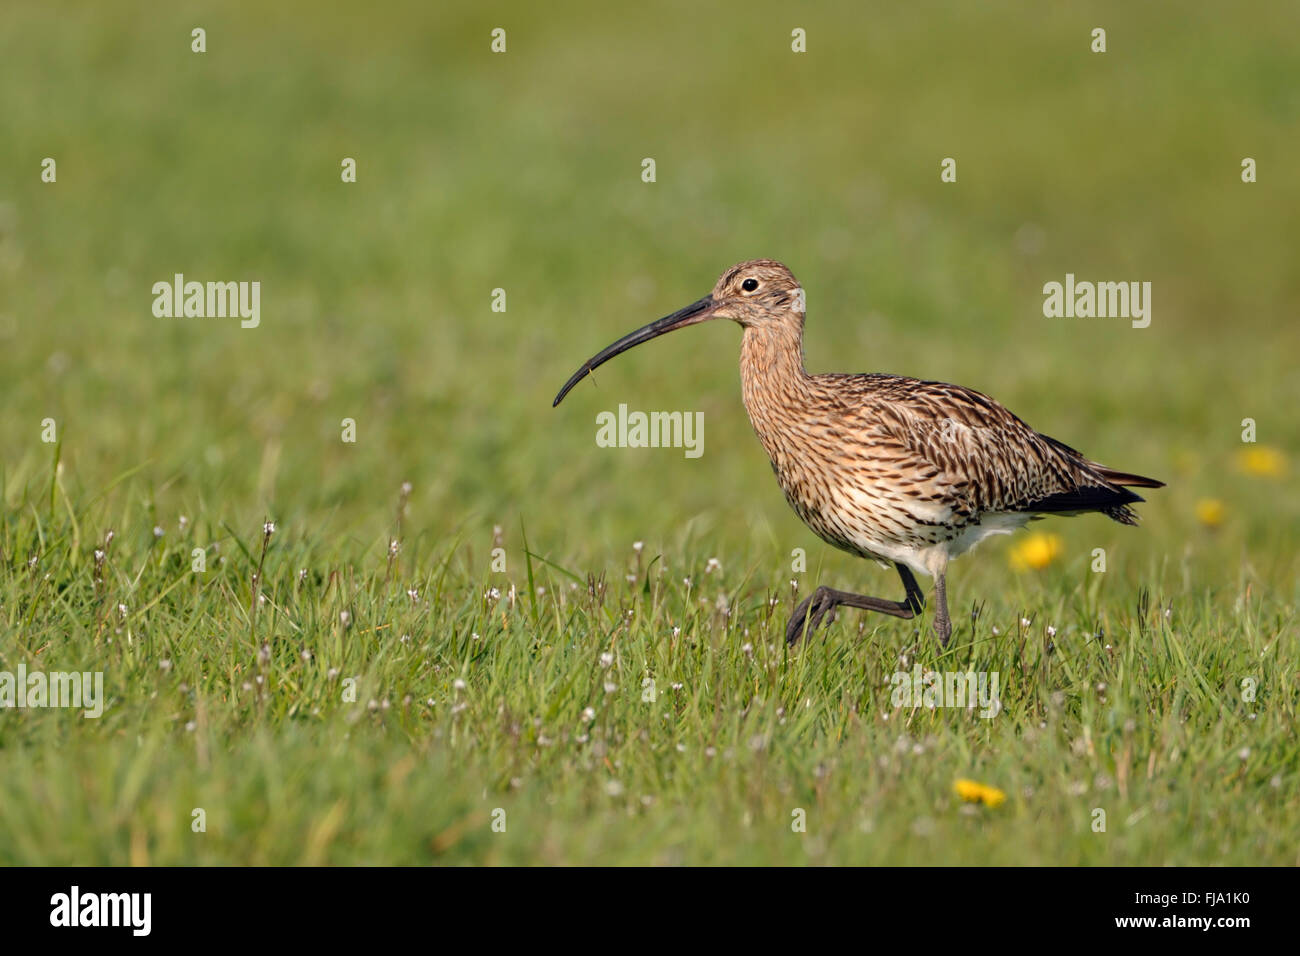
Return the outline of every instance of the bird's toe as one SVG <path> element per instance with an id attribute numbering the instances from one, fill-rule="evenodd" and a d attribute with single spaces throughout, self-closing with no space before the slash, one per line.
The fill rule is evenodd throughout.
<path id="1" fill-rule="evenodd" d="M 807 612 L 813 596 L 809 595 L 797 606 L 788 623 L 786 631 L 786 640 L 789 645 L 795 644 L 803 634 L 805 623 L 810 623 Z"/>

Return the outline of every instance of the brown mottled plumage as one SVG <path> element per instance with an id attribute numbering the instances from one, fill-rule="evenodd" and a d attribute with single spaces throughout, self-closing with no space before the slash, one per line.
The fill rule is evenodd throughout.
<path id="1" fill-rule="evenodd" d="M 763 259 L 744 262 L 724 272 L 710 295 L 615 342 L 584 364 L 557 395 L 555 405 L 592 369 L 625 350 L 668 331 L 715 318 L 730 318 L 744 327 L 740 363 L 744 405 L 790 505 L 815 533 L 835 546 L 861 556 L 895 564 L 907 590 L 904 601 L 891 601 L 820 587 L 795 610 L 786 632 L 792 644 L 802 634 L 806 617 L 814 627 L 842 604 L 909 618 L 923 610 L 924 598 L 912 572 L 931 575 L 935 581 L 935 630 L 945 645 L 951 632 L 945 589 L 946 564 L 990 534 L 1011 532 L 1037 516 L 1099 511 L 1124 524 L 1137 524 L 1131 503 L 1144 500 L 1124 486 L 1161 487 L 1163 482 L 1111 469 L 1032 429 L 992 398 L 964 387 L 885 374 L 807 374 L 803 364 L 804 297 L 796 279 L 782 263 Z"/>

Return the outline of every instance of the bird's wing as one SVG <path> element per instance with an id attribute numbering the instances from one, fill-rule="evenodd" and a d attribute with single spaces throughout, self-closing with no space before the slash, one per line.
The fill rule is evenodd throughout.
<path id="1" fill-rule="evenodd" d="M 1141 498 L 1107 480 L 1102 469 L 1068 446 L 1034 430 L 994 399 L 962 386 L 891 376 L 863 376 L 870 381 L 859 391 L 862 401 L 854 411 L 870 421 L 875 454 L 894 459 L 891 466 L 907 480 L 919 482 L 952 503 L 955 519 L 971 519 L 988 512 L 1066 513 L 1099 509 L 1122 521 L 1129 512 L 1123 505 Z"/>

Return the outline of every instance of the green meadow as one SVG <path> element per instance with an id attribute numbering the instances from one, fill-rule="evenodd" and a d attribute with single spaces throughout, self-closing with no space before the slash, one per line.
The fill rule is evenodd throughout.
<path id="1" fill-rule="evenodd" d="M 102 673 L 102 716 L 56 707 L 0 708 L 0 864 L 248 864 L 1270 864 L 1300 863 L 1298 571 L 1300 140 L 1300 9 L 1293 3 L 902 4 L 592 4 L 80 3 L 14 0 L 0 26 L 0 704 L 6 673 Z M 581 362 L 620 335 L 706 295 L 723 268 L 755 256 L 786 262 L 807 290 L 806 364 L 810 371 L 883 371 L 960 383 L 993 395 L 1033 426 L 1112 466 L 1161 478 L 1132 529 L 1096 515 L 1045 520 L 956 561 L 948 578 L 955 636 L 941 652 L 929 624 L 849 611 L 790 651 L 781 638 L 793 604 L 819 584 L 899 599 L 897 575 L 821 543 L 786 506 L 739 398 L 737 327 L 723 321 L 683 330 L 617 358 L 552 409 L 554 393 Z M 702 413 L 702 451 L 598 446 L 597 415 L 619 409 Z M 1151 282 L 1149 327 L 1121 317 L 1045 317 L 1044 284 L 1077 281 Z M 185 281 L 260 283 L 259 319 L 155 315 L 155 284 Z M 998 712 L 897 704 L 896 673 L 997 673 Z M 987 802 L 963 800 L 956 781 L 984 784 Z"/>

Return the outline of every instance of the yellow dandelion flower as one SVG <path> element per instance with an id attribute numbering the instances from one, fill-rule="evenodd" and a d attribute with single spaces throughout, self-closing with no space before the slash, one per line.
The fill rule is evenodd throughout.
<path id="1" fill-rule="evenodd" d="M 1205 498 L 1198 501 L 1195 508 L 1196 517 L 1201 524 L 1209 528 L 1217 528 L 1223 523 L 1225 512 L 1224 503 L 1218 498 Z"/>
<path id="2" fill-rule="evenodd" d="M 1279 449 L 1265 445 L 1253 445 L 1238 452 L 1238 464 L 1245 473 L 1256 476 L 1267 477 L 1278 477 L 1286 471 L 1287 464 L 1285 456 Z"/>
<path id="3" fill-rule="evenodd" d="M 995 808 L 1001 805 L 1006 799 L 1006 794 L 999 789 L 964 778 L 956 781 L 954 787 L 956 793 L 963 801 L 981 803 L 990 808 Z"/>
<path id="4" fill-rule="evenodd" d="M 1010 552 L 1010 564 L 1014 570 L 1042 570 L 1058 558 L 1063 549 L 1062 539 L 1058 535 L 1050 533 L 1034 533 L 1023 538 Z"/>

